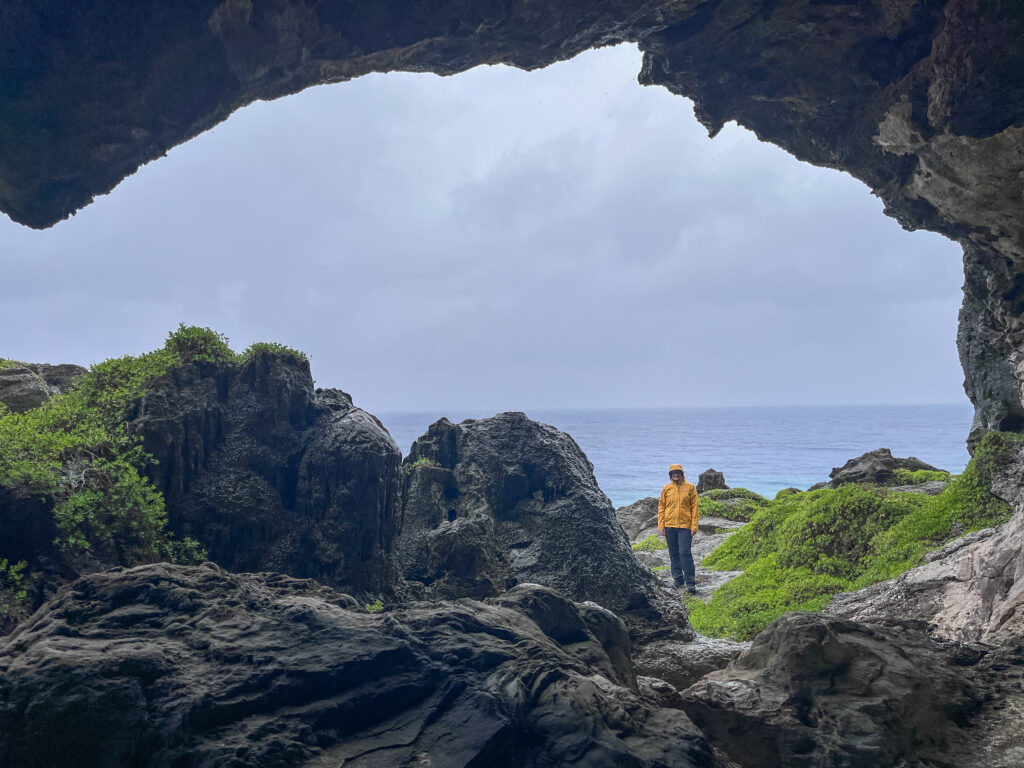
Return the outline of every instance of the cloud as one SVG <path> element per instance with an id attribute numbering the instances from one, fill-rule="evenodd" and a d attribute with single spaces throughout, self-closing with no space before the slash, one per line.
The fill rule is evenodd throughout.
<path id="1" fill-rule="evenodd" d="M 935 234 L 902 232 L 863 185 L 844 174 L 808 166 L 733 125 L 709 141 L 686 100 L 635 83 L 640 54 L 621 45 L 532 73 L 487 66 L 450 78 L 409 74 L 376 75 L 245 108 L 230 120 L 145 168 L 71 220 L 43 233 L 0 222 L 0 261 L 5 289 L 0 315 L 0 356 L 87 363 L 156 347 L 178 322 L 208 325 L 228 334 L 237 349 L 265 338 L 308 350 L 319 385 L 345 388 L 370 410 L 806 403 L 950 402 L 963 399 L 954 343 L 961 274 L 959 248 Z"/>

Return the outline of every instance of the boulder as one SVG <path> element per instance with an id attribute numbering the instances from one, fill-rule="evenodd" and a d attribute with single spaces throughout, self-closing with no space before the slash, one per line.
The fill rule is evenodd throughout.
<path id="1" fill-rule="evenodd" d="M 595 602 L 623 617 L 635 642 L 642 643 L 663 635 L 685 639 L 693 636 L 679 599 L 638 562 L 607 498 L 597 485 L 591 463 L 570 436 L 518 413 L 503 413 L 491 418 L 454 424 L 442 418 L 414 443 L 405 464 L 408 473 L 402 526 L 395 551 L 403 573 L 421 596 L 432 599 L 495 597 L 523 581 L 546 585 L 575 600 Z"/>
<path id="2" fill-rule="evenodd" d="M 237 572 L 272 570 L 341 587 L 358 594 L 390 594 L 401 587 L 391 554 L 401 510 L 401 451 L 378 419 L 354 406 L 349 395 L 336 389 L 314 389 L 308 362 L 286 354 L 263 353 L 243 364 L 200 363 L 179 367 L 157 381 L 131 415 L 131 428 L 143 436 L 144 448 L 158 460 L 149 473 L 165 499 L 171 529 L 180 536 L 192 536 L 208 548 L 210 560 Z"/>
<path id="3" fill-rule="evenodd" d="M 571 603 L 551 591 L 522 586 L 497 602 L 424 603 L 368 614 L 351 597 L 317 584 L 271 573 L 231 575 L 211 563 L 196 568 L 159 564 L 94 574 L 74 582 L 0 643 L 0 764 L 24 768 L 90 768 L 94 766 L 347 766 L 614 766 L 713 766 L 712 749 L 684 713 L 641 696 L 621 651 L 625 628 L 607 612 Z"/>
<path id="4" fill-rule="evenodd" d="M 715 746 L 745 768 L 874 768 L 878 766 L 1015 766 L 1021 741 L 1013 724 L 1022 701 L 1021 672 L 1011 668 L 1014 648 L 992 649 L 937 642 L 928 636 L 924 624 L 904 621 L 870 625 L 820 615 L 788 613 L 757 636 L 751 645 L 724 669 L 709 674 L 683 693 L 685 710 Z M 996 684 L 1006 674 L 1006 686 Z"/>
<path id="5" fill-rule="evenodd" d="M 727 490 L 729 487 L 725 482 L 724 474 L 710 467 L 709 469 L 700 474 L 696 488 L 698 493 L 702 493 L 712 490 Z"/>
<path id="6" fill-rule="evenodd" d="M 633 660 L 637 669 L 643 670 L 644 675 L 662 680 L 683 691 L 711 672 L 725 668 L 741 652 L 750 647 L 750 642 L 740 643 L 722 639 L 699 636 L 691 642 L 666 641 L 647 645 L 636 654 Z"/>
<path id="7" fill-rule="evenodd" d="M 615 514 L 618 521 L 631 543 L 646 537 L 648 530 L 657 529 L 657 520 L 659 500 L 655 497 L 647 497 L 629 505 L 616 509 Z"/>
<path id="8" fill-rule="evenodd" d="M 834 488 L 846 483 L 869 483 L 883 485 L 892 485 L 896 483 L 895 469 L 901 469 L 913 471 L 922 470 L 938 471 L 937 468 L 914 457 L 902 458 L 893 457 L 889 448 L 880 448 L 848 461 L 840 468 L 834 468 L 830 474 L 830 486 Z"/>
<path id="9" fill-rule="evenodd" d="M 0 369 L 0 403 L 15 413 L 21 413 L 39 406 L 55 394 L 66 392 L 73 382 L 87 370 L 80 366 L 69 364 L 54 365 L 27 363 L 12 367 Z"/>

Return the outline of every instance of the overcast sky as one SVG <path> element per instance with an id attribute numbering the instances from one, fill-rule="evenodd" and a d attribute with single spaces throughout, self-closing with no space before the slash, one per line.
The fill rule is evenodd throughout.
<path id="1" fill-rule="evenodd" d="M 405 74 L 376 75 L 245 108 L 220 126 L 154 162 L 70 220 L 39 233 L 0 218 L 0 253 L 5 291 L 0 313 L 0 356 L 44 362 L 89 363 L 157 348 L 178 322 L 209 326 L 227 335 L 238 351 L 256 340 L 278 341 L 308 351 L 317 385 L 343 388 L 369 411 L 468 409 L 498 410 L 609 406 L 928 403 L 965 402 L 954 340 L 962 279 L 959 247 L 936 234 L 903 232 L 864 185 L 843 174 L 806 165 L 732 124 L 711 141 L 693 117 L 690 101 L 635 83 L 641 57 L 633 46 L 618 46 L 532 73 L 491 66 L 450 78 Z"/>

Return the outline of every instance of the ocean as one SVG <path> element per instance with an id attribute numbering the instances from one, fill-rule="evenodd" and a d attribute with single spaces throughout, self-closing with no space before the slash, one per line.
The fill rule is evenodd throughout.
<path id="1" fill-rule="evenodd" d="M 785 487 L 805 488 L 828 477 L 830 470 L 863 453 L 881 447 L 890 448 L 895 456 L 914 456 L 935 466 L 958 474 L 970 459 L 965 444 L 974 408 L 965 403 L 948 405 L 894 406 L 721 407 L 717 408 L 562 410 L 528 410 L 529 416 L 571 434 L 593 464 L 599 485 L 617 508 L 658 493 L 666 481 L 669 464 L 682 463 L 688 480 L 696 483 L 699 474 L 710 467 L 724 473 L 727 485 L 745 487 L 770 497 Z M 426 432 L 428 426 L 444 415 L 453 421 L 487 417 L 494 413 L 409 412 L 377 414 L 406 455 L 415 439 Z"/>

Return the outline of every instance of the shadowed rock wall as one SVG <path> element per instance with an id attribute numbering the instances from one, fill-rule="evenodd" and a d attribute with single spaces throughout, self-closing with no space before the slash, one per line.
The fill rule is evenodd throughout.
<path id="1" fill-rule="evenodd" d="M 375 71 L 404 70 L 452 74 L 482 63 L 507 63 L 530 70 L 602 45 L 635 40 L 645 53 L 640 80 L 695 99 L 697 117 L 714 133 L 732 119 L 808 162 L 847 171 L 867 184 L 905 228 L 932 228 L 964 243 L 967 280 L 959 340 L 968 393 L 978 409 L 969 443 L 989 429 L 1024 427 L 1022 292 L 1024 288 L 1024 48 L 1024 5 L 1008 0 L 865 0 L 856 3 L 813 0 L 606 0 L 602 2 L 507 0 L 354 3 L 343 0 L 202 0 L 136 5 L 98 0 L 48 7 L 17 0 L 0 7 L 0 211 L 35 228 L 49 226 L 112 188 L 136 168 L 213 125 L 252 100 L 274 98 L 318 83 L 339 82 Z"/>

